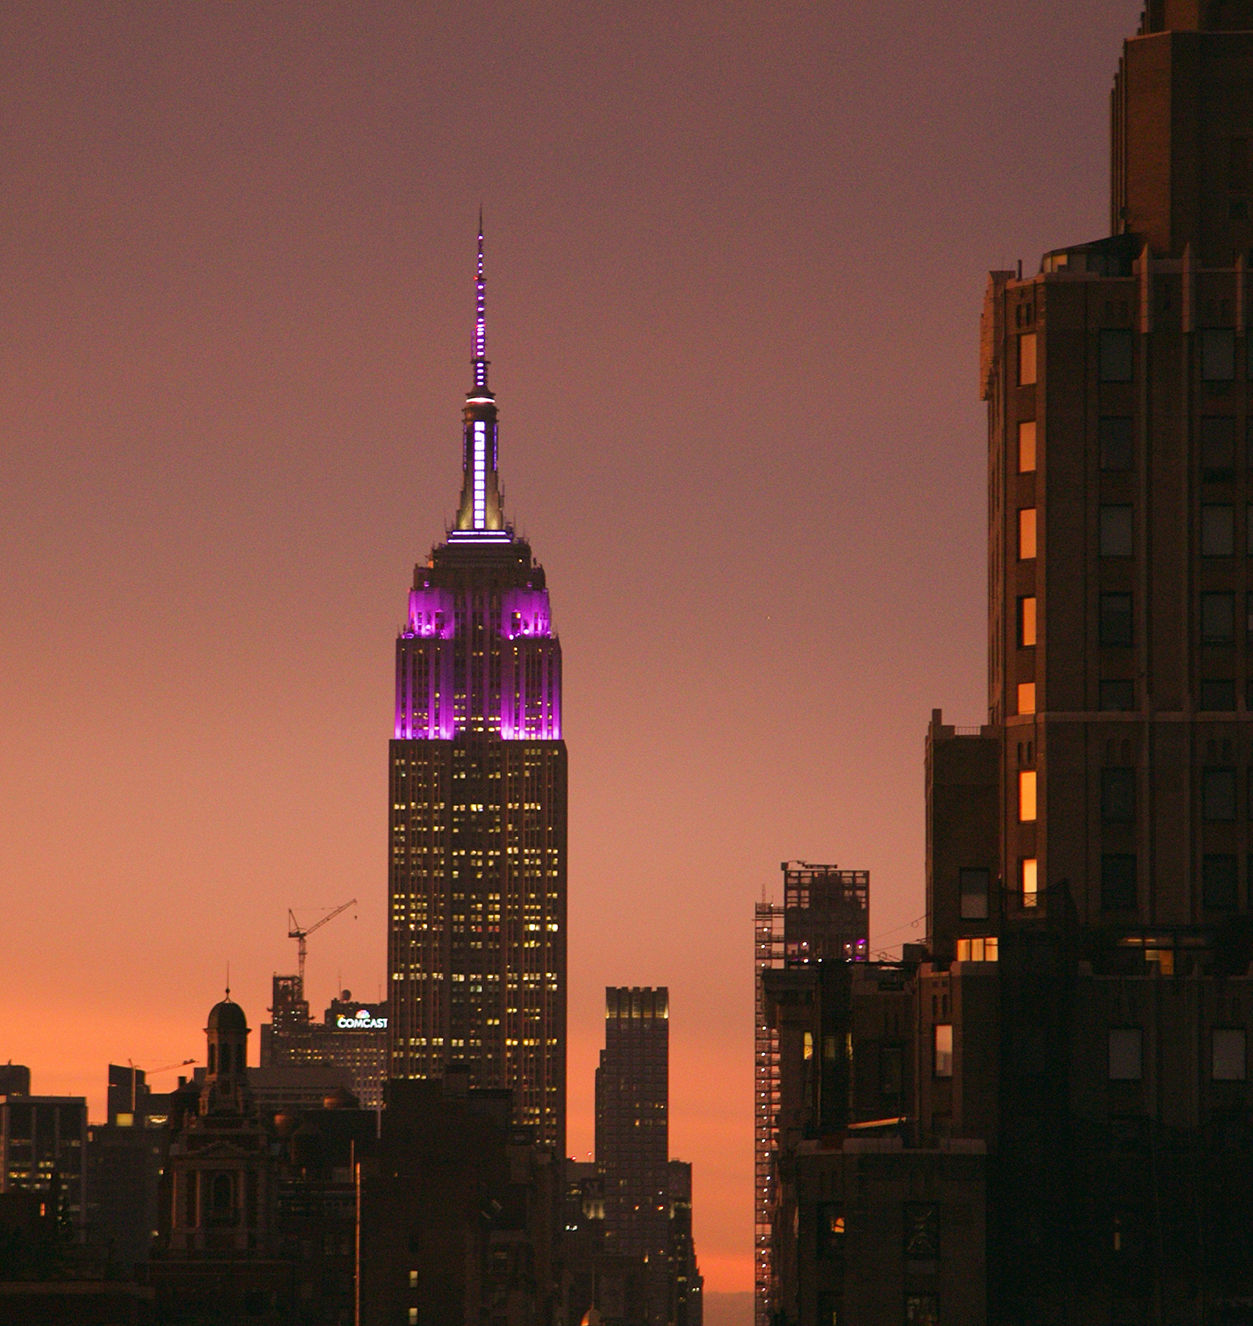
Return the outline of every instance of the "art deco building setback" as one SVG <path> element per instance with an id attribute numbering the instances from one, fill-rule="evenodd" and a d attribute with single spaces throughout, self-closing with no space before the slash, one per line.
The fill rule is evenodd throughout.
<path id="1" fill-rule="evenodd" d="M 511 1090 L 517 1123 L 536 1127 L 541 1141 L 564 1155 L 566 1035 L 566 749 L 561 737 L 561 649 L 554 632 L 544 571 L 505 519 L 498 475 L 497 405 L 488 384 L 482 239 L 480 230 L 472 385 L 463 409 L 463 488 L 454 527 L 415 570 L 406 619 L 396 645 L 396 719 L 390 754 L 389 962 L 391 1075 L 401 1078 L 439 1077 L 451 1061 L 468 1064 L 476 1088 Z"/>

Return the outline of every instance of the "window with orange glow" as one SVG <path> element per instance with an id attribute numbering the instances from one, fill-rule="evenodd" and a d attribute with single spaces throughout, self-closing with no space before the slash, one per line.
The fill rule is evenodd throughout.
<path id="1" fill-rule="evenodd" d="M 1022 904 L 1023 908 L 1035 908 L 1038 904 L 1038 862 L 1036 858 L 1024 858 L 1020 864 L 1020 880 Z"/>
<path id="2" fill-rule="evenodd" d="M 1033 473 L 1037 469 L 1036 452 L 1036 421 L 1023 421 L 1018 424 L 1018 473 Z"/>
<path id="3" fill-rule="evenodd" d="M 1020 560 L 1027 560 L 1034 559 L 1037 554 L 1037 515 L 1036 508 L 1023 508 L 1018 511 L 1018 555 Z"/>
<path id="4" fill-rule="evenodd" d="M 939 1078 L 950 1078 L 953 1074 L 953 1029 L 951 1023 L 934 1024 L 934 1075 Z"/>
<path id="5" fill-rule="evenodd" d="M 1019 821 L 1023 823 L 1034 822 L 1037 817 L 1037 783 L 1035 770 L 1020 770 L 1019 775 Z"/>
<path id="6" fill-rule="evenodd" d="M 1033 596 L 1029 596 L 1018 599 L 1018 643 L 1020 647 L 1034 647 L 1037 643 L 1037 599 Z"/>
<path id="7" fill-rule="evenodd" d="M 1019 683 L 1017 687 L 1017 714 L 1022 715 L 1032 715 L 1036 713 L 1036 689 L 1034 681 L 1029 683 Z"/>

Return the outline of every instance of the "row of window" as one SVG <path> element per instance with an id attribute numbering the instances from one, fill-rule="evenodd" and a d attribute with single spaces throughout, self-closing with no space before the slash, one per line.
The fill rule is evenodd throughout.
<path id="1" fill-rule="evenodd" d="M 1205 558 L 1229 558 L 1235 555 L 1236 507 L 1229 503 L 1205 503 L 1201 505 L 1200 534 L 1200 553 Z M 1098 553 L 1101 558 L 1131 558 L 1134 554 L 1134 524 L 1133 507 L 1129 504 L 1105 504 L 1098 509 Z M 1036 559 L 1038 552 L 1038 533 L 1037 510 L 1034 506 L 1018 509 L 1017 532 L 1018 560 L 1023 561 Z M 1246 504 L 1245 550 L 1249 556 L 1253 556 L 1253 503 Z"/>
<path id="2" fill-rule="evenodd" d="M 1199 595 L 1201 643 L 1207 645 L 1232 645 L 1236 642 L 1237 598 L 1235 591 L 1207 591 Z M 1103 647 L 1131 647 L 1134 642 L 1133 596 L 1129 591 L 1101 592 L 1098 597 L 1098 642 Z M 1020 596 L 1017 601 L 1017 643 L 1020 648 L 1034 647 L 1038 642 L 1038 602 L 1035 595 Z M 1253 644 L 1253 592 L 1245 596 L 1245 639 Z"/>
<path id="3" fill-rule="evenodd" d="M 1200 786 L 1202 820 L 1214 823 L 1233 822 L 1238 818 L 1237 772 L 1234 767 L 1207 767 L 1202 770 Z M 1102 819 L 1108 823 L 1132 823 L 1136 817 L 1137 770 L 1129 767 L 1103 768 L 1101 775 L 1101 803 Z M 1250 768 L 1246 785 L 1247 817 L 1253 820 L 1253 768 Z"/>
<path id="4" fill-rule="evenodd" d="M 1237 375 L 1238 358 L 1235 331 L 1230 329 L 1210 328 L 1198 333 L 1201 380 L 1209 382 L 1234 381 Z M 1098 332 L 1098 377 L 1101 382 L 1132 382 L 1134 375 L 1134 334 L 1128 329 L 1106 328 Z M 1017 335 L 1017 380 L 1020 387 L 1037 384 L 1039 361 L 1037 332 L 1028 332 Z M 1253 380 L 1253 337 L 1247 337 L 1245 346 L 1244 375 Z"/>
<path id="5" fill-rule="evenodd" d="M 1239 882 L 1238 859 L 1235 853 L 1207 853 L 1202 858 L 1201 881 L 1202 905 L 1205 910 L 1217 912 L 1236 911 L 1239 901 Z M 1134 911 L 1137 905 L 1137 859 L 1134 853 L 1107 853 L 1101 857 L 1101 906 L 1103 911 Z M 1253 878 L 1253 856 L 1249 857 L 1250 878 Z"/>
<path id="6" fill-rule="evenodd" d="M 1211 1032 L 1209 1075 L 1212 1081 L 1245 1081 L 1247 1077 L 1247 1034 L 1244 1028 L 1215 1028 Z M 1143 1029 L 1138 1026 L 1110 1029 L 1108 1045 L 1108 1076 L 1111 1081 L 1141 1081 L 1144 1075 Z M 933 1073 L 936 1078 L 951 1078 L 953 1074 L 953 1027 L 951 1023 L 938 1023 L 933 1026 Z"/>
<path id="7" fill-rule="evenodd" d="M 1229 482 L 1235 479 L 1237 422 L 1231 415 L 1202 416 L 1199 421 L 1199 434 L 1201 477 L 1207 483 Z M 1108 472 L 1131 471 L 1134 461 L 1134 441 L 1133 422 L 1131 416 L 1102 416 L 1098 422 L 1098 453 L 1100 470 Z M 1038 468 L 1037 427 L 1035 420 L 1018 423 L 1018 473 L 1032 473 Z M 1245 424 L 1246 454 L 1249 468 L 1253 469 L 1253 415 Z"/>

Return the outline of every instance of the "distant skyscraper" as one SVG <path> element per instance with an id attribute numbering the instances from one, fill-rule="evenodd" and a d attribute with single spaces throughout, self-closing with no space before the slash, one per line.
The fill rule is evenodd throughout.
<path id="1" fill-rule="evenodd" d="M 608 1252 L 649 1258 L 650 1321 L 666 1321 L 670 1219 L 668 1136 L 669 1005 L 667 988 L 610 988 L 606 990 L 606 1042 L 596 1074 L 595 1160 L 605 1173 L 605 1232 Z"/>
<path id="2" fill-rule="evenodd" d="M 482 234 L 479 230 L 473 381 L 463 409 L 463 488 L 454 527 L 415 570 L 406 623 L 396 643 L 396 725 L 390 748 L 389 954 L 392 1076 L 408 1078 L 441 1076 L 448 1061 L 467 1062 L 476 1087 L 512 1089 L 516 1121 L 538 1127 L 540 1140 L 564 1152 L 566 1033 L 566 749 L 561 737 L 561 650 L 552 628 L 544 571 L 504 519 L 497 467 L 497 407 L 487 380 Z"/>

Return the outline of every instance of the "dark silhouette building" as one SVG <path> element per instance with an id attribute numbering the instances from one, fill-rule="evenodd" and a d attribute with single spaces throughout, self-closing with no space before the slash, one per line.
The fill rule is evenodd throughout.
<path id="1" fill-rule="evenodd" d="M 561 737 L 561 651 L 552 624 L 544 571 L 504 519 L 497 467 L 497 406 L 487 380 L 482 243 L 480 232 L 473 381 L 463 409 L 463 488 L 454 528 L 415 569 L 407 616 L 396 645 L 396 720 L 390 755 L 389 963 L 391 1075 L 398 1078 L 440 1077 L 449 1061 L 467 1063 L 476 1088 L 510 1090 L 517 1123 L 535 1127 L 542 1143 L 564 1152 L 566 1033 L 566 749 Z"/>
<path id="2" fill-rule="evenodd" d="M 65 1230 L 73 1229 L 80 1238 L 87 1219 L 86 1169 L 87 1107 L 84 1097 L 58 1097 L 23 1094 L 0 1096 L 0 1193 L 41 1193 L 55 1206 L 55 1218 Z"/>
<path id="3" fill-rule="evenodd" d="M 779 1033 L 771 1018 L 763 974 L 776 967 L 801 965 L 827 958 L 850 961 L 865 960 L 868 946 L 869 872 L 798 861 L 782 862 L 783 904 L 764 902 L 755 905 L 755 1163 L 754 1188 L 755 1321 L 758 1326 L 769 1326 L 778 1292 L 773 1262 L 775 1213 L 778 1203 L 778 1122 L 781 1106 Z"/>
<path id="4" fill-rule="evenodd" d="M 377 1158 L 362 1168 L 360 1322 L 383 1323 L 549 1323 L 560 1319 L 559 1223 L 564 1207 L 563 1161 L 549 1148 L 536 1144 L 534 1129 L 512 1123 L 513 1106 L 508 1090 L 471 1087 L 468 1067 L 452 1064 L 441 1080 L 390 1081 Z"/>
<path id="5" fill-rule="evenodd" d="M 767 1010 L 780 1035 L 779 1187 L 772 1216 L 778 1312 L 798 1323 L 898 1322 L 1247 1323 L 1253 1302 L 1253 1109 L 1246 1052 L 1253 1009 L 1253 756 L 1248 719 L 1253 712 L 1253 353 L 1249 322 L 1253 108 L 1253 4 L 1248 0 L 1152 0 L 1124 51 L 1112 94 L 1112 233 L 1046 253 L 1038 273 L 992 272 L 983 309 L 980 382 L 989 417 L 989 717 L 982 727 L 955 728 L 934 713 L 926 744 L 928 940 L 892 973 L 885 964 L 766 971 Z M 890 1257 L 893 1226 L 905 1240 Z"/>
<path id="6" fill-rule="evenodd" d="M 204 1325 L 254 1320 L 272 1326 L 340 1326 L 355 1320 L 357 1280 L 358 1164 L 374 1152 L 377 1121 L 375 1112 L 358 1109 L 340 1085 L 316 1109 L 281 1104 L 261 1110 L 253 1094 L 247 1062 L 248 1025 L 243 1010 L 228 997 L 209 1011 L 205 1074 L 170 1095 L 170 1144 L 159 1191 L 157 1233 L 150 1259 L 137 1267 L 137 1278 L 155 1291 L 160 1321 Z M 318 1071 L 321 1066 L 288 1067 L 291 1073 Z M 346 1071 L 323 1067 L 342 1083 Z"/>

